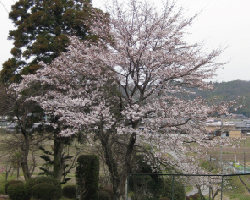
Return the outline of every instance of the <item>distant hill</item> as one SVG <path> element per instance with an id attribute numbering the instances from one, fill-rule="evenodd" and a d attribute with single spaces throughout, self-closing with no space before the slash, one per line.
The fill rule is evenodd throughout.
<path id="1" fill-rule="evenodd" d="M 201 96 L 206 99 L 211 99 L 215 97 L 216 96 L 219 101 L 228 101 L 232 100 L 237 99 L 238 96 L 245 97 L 244 103 L 245 107 L 242 108 L 235 113 L 243 114 L 248 117 L 250 117 L 250 81 L 236 80 L 233 81 L 217 83 L 214 83 L 214 90 L 210 91 L 201 91 L 197 90 L 195 96 Z"/>

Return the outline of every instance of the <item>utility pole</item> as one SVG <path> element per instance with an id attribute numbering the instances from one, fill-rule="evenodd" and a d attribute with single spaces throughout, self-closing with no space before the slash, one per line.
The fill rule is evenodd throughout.
<path id="1" fill-rule="evenodd" d="M 222 157 L 222 144 L 220 147 L 221 160 L 220 158 L 221 162 L 221 170 L 223 174 L 223 170 Z M 224 125 L 222 117 L 221 118 L 221 137 L 222 139 L 223 130 L 224 126 L 223 128 Z"/>
<path id="2" fill-rule="evenodd" d="M 244 141 L 244 173 L 246 173 L 246 161 L 245 148 L 245 139 Z"/>
<path id="3" fill-rule="evenodd" d="M 222 144 L 220 147 L 220 155 L 221 169 L 223 173 L 223 169 L 222 158 Z"/>
<path id="4" fill-rule="evenodd" d="M 244 173 L 246 173 L 246 160 L 245 149 L 244 152 Z"/>
<path id="5" fill-rule="evenodd" d="M 236 149 L 235 151 L 235 165 L 236 163 Z"/>

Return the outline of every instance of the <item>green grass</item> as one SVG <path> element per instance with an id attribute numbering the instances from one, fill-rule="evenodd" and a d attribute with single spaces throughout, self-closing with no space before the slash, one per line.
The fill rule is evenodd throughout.
<path id="1" fill-rule="evenodd" d="M 5 176 L 6 175 L 2 174 L 0 176 L 0 194 L 4 194 L 5 192 L 5 187 L 6 181 L 5 180 Z"/>
<path id="2" fill-rule="evenodd" d="M 229 181 L 229 185 L 225 187 L 231 187 L 229 189 L 225 188 L 224 192 L 223 193 L 228 196 L 229 196 L 230 199 L 247 200 L 249 200 L 250 198 L 250 194 L 240 180 L 241 179 L 237 176 L 233 176 L 235 177 L 231 177 Z M 241 176 L 242 180 L 244 181 L 248 188 L 250 188 L 250 177 Z"/>
<path id="3" fill-rule="evenodd" d="M 246 137 L 246 139 L 245 140 L 241 140 L 240 142 L 240 146 L 243 147 L 250 147 L 250 137 Z"/>

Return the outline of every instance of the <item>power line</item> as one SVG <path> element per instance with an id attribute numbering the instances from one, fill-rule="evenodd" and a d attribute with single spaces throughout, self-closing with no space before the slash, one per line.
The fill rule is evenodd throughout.
<path id="1" fill-rule="evenodd" d="M 3 6 L 7 13 L 9 14 L 9 12 L 6 7 L 2 2 L 1 0 L 0 2 Z M 16 3 L 16 1 L 12 0 L 13 3 Z"/>
<path id="2" fill-rule="evenodd" d="M 0 2 L 3 6 L 7 13 L 9 14 L 9 12 L 6 8 L 4 4 L 3 4 L 1 0 Z"/>

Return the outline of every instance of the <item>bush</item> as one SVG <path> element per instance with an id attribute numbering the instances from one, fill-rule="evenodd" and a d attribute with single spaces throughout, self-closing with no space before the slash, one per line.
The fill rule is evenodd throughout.
<path id="1" fill-rule="evenodd" d="M 9 195 L 9 198 L 12 200 L 26 200 L 30 199 L 27 194 L 26 188 L 24 184 L 25 183 L 18 183 L 14 184 L 9 185 L 8 189 L 7 190 L 7 191 Z"/>
<path id="2" fill-rule="evenodd" d="M 76 199 L 76 185 L 69 185 L 65 186 L 62 190 L 63 196 L 70 199 Z"/>
<path id="3" fill-rule="evenodd" d="M 9 186 L 13 184 L 19 184 L 24 182 L 20 180 L 11 180 L 9 181 L 5 184 L 5 194 L 8 194 L 8 190 L 7 192 Z"/>
<path id="4" fill-rule="evenodd" d="M 61 186 L 59 180 L 56 179 L 51 177 L 46 177 L 40 176 L 42 177 L 38 177 L 32 178 L 28 180 L 27 180 L 26 184 L 27 190 L 28 195 L 31 197 L 33 188 L 34 186 L 39 184 L 44 183 L 51 185 L 54 185 L 57 189 L 57 191 L 60 191 L 60 195 L 62 194 L 61 190 Z"/>
<path id="5" fill-rule="evenodd" d="M 173 178 L 171 177 L 164 179 L 164 187 L 161 192 L 162 196 L 167 197 L 170 199 L 172 199 L 173 182 Z M 185 199 L 186 195 L 185 194 L 185 189 L 184 185 L 180 182 L 181 181 L 175 180 L 174 185 L 174 199 Z"/>
<path id="6" fill-rule="evenodd" d="M 165 197 L 161 197 L 160 200 L 171 200 L 169 198 Z"/>
<path id="7" fill-rule="evenodd" d="M 41 184 L 37 184 L 32 187 L 32 197 L 33 199 L 48 200 L 59 200 L 61 196 L 61 189 L 60 189 L 56 186 L 52 184 L 44 183 L 39 183 Z"/>
<path id="8" fill-rule="evenodd" d="M 198 194 L 192 195 L 189 196 L 190 200 L 196 200 L 200 199 L 200 194 L 196 193 Z"/>
<path id="9" fill-rule="evenodd" d="M 135 198 L 139 198 L 143 195 L 146 197 L 143 197 L 148 199 L 152 198 L 147 195 L 145 195 L 145 193 L 152 194 L 152 195 L 155 199 L 159 199 L 161 195 L 161 190 L 163 190 L 164 181 L 162 176 L 157 175 L 160 171 L 160 170 L 156 168 L 153 169 L 148 163 L 147 157 L 143 155 L 136 155 L 133 157 L 134 161 L 134 165 L 132 171 L 134 173 L 151 173 L 151 175 L 137 176 L 133 176 L 129 179 L 128 186 L 134 193 Z M 137 190 L 138 186 L 143 184 L 147 184 L 147 188 L 143 191 L 141 191 Z M 152 171 L 157 170 L 154 172 Z"/>
<path id="10" fill-rule="evenodd" d="M 114 193 L 112 189 L 108 188 L 103 188 L 99 191 L 104 191 L 108 193 L 110 196 L 112 200 L 114 199 Z M 100 197 L 99 196 L 99 198 L 100 198 Z"/>
<path id="11" fill-rule="evenodd" d="M 108 192 L 104 191 L 105 190 L 101 190 L 98 192 L 99 198 L 97 199 L 102 200 L 111 200 L 111 198 Z"/>
<path id="12" fill-rule="evenodd" d="M 81 200 L 98 200 L 98 191 L 99 171 L 99 160 L 98 156 L 92 155 L 82 155 L 77 158 L 76 176 L 76 181 L 78 189 L 77 193 L 81 194 Z"/>

